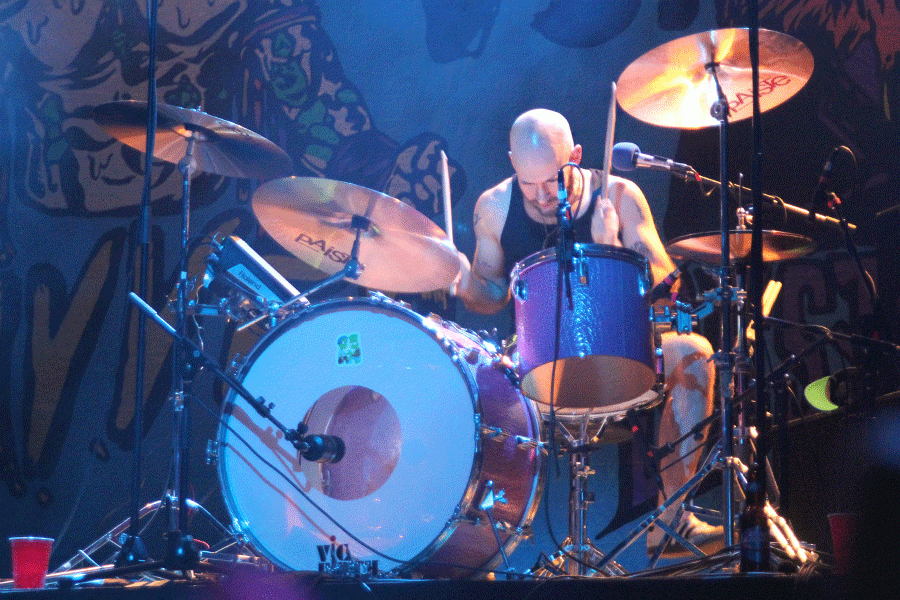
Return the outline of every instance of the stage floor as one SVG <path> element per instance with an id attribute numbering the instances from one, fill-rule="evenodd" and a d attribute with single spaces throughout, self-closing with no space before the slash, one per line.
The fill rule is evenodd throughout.
<path id="1" fill-rule="evenodd" d="M 98 583 L 80 585 L 67 589 L 57 587 L 40 590 L 21 590 L 3 589 L 0 594 L 5 600 L 358 600 L 596 600 L 677 600 L 753 600 L 866 598 L 870 597 L 853 577 L 841 577 L 828 574 L 802 575 L 767 574 L 646 577 L 638 578 L 611 577 L 593 578 L 557 577 L 541 580 L 498 581 L 376 580 L 366 582 L 330 580 L 315 574 L 283 574 L 279 575 L 243 573 L 226 577 L 217 581 L 173 581 Z"/>

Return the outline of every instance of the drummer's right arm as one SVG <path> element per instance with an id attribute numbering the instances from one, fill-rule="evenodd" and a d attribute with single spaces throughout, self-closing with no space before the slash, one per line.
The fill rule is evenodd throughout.
<path id="1" fill-rule="evenodd" d="M 508 274 L 504 272 L 504 254 L 500 241 L 500 237 L 509 207 L 508 186 L 508 182 L 503 183 L 485 192 L 477 201 L 473 217 L 473 227 L 476 238 L 476 247 L 474 260 L 470 267 L 467 260 L 463 261 L 459 283 L 456 292 L 469 310 L 484 314 L 496 313 L 506 305 L 510 298 Z"/>

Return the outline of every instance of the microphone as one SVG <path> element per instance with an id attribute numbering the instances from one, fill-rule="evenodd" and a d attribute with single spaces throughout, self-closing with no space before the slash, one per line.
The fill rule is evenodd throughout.
<path id="1" fill-rule="evenodd" d="M 344 457 L 345 451 L 345 445 L 342 439 L 336 436 L 323 434 L 315 434 L 303 437 L 300 445 L 299 454 L 301 458 L 311 462 L 328 463 L 337 463 Z"/>
<path id="2" fill-rule="evenodd" d="M 832 149 L 824 164 L 819 178 L 817 182 L 811 198 L 808 218 L 810 221 L 814 220 L 817 209 L 828 205 L 831 200 L 832 193 L 829 191 L 831 186 L 832 176 L 834 168 L 834 160 L 841 147 Z"/>
<path id="3" fill-rule="evenodd" d="M 641 153 L 637 145 L 629 142 L 620 142 L 613 146 L 611 161 L 613 167 L 621 171 L 630 171 L 640 168 L 649 168 L 655 170 L 669 172 L 684 179 L 690 174 L 694 173 L 694 169 L 689 165 L 676 162 L 670 159 Z"/>
<path id="4" fill-rule="evenodd" d="M 558 192 L 557 196 L 560 204 L 564 203 L 567 199 L 567 191 L 565 185 L 564 173 L 562 168 L 558 170 L 557 180 L 558 186 Z"/>
<path id="5" fill-rule="evenodd" d="M 685 261 L 678 266 L 670 273 L 658 284 L 652 288 L 646 296 L 648 304 L 652 304 L 659 300 L 669 295 L 673 286 L 680 276 L 682 269 L 688 261 Z"/>

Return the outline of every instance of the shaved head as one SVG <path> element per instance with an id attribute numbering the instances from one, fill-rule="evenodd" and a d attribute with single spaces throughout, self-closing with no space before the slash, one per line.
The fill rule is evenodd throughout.
<path id="1" fill-rule="evenodd" d="M 533 109 L 522 114 L 514 122 L 510 131 L 510 154 L 515 164 L 517 158 L 528 156 L 537 156 L 547 159 L 552 155 L 555 162 L 560 165 L 568 162 L 570 154 L 575 146 L 569 124 L 565 117 L 559 113 L 545 109 Z"/>
<path id="2" fill-rule="evenodd" d="M 514 122 L 510 131 L 510 158 L 517 177 L 517 182 L 522 192 L 526 205 L 530 205 L 534 219 L 538 214 L 543 218 L 554 218 L 557 201 L 557 172 L 567 163 L 580 164 L 582 153 L 581 145 L 575 145 L 568 121 L 559 113 L 545 109 L 533 109 L 522 114 Z M 577 188 L 573 188 L 571 170 L 567 170 L 564 175 L 569 193 L 582 192 Z"/>

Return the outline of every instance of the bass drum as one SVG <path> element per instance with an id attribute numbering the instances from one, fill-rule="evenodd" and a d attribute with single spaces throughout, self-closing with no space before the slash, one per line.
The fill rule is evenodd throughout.
<path id="1" fill-rule="evenodd" d="M 316 570 L 330 551 L 319 547 L 347 548 L 355 561 L 379 560 L 380 569 L 429 577 L 468 577 L 498 564 L 501 554 L 487 515 L 479 509 L 491 489 L 497 501 L 491 512 L 506 551 L 512 551 L 534 516 L 542 488 L 543 460 L 539 443 L 540 421 L 531 403 L 518 392 L 502 358 L 471 333 L 434 317 L 424 318 L 376 293 L 372 298 L 329 301 L 309 308 L 285 320 L 261 338 L 237 375 L 250 392 L 273 406 L 271 414 L 288 428 L 303 421 L 311 434 L 338 435 L 346 445 L 345 457 L 334 464 L 298 461 L 296 452 L 273 425 L 231 392 L 227 395 L 218 437 L 219 474 L 226 503 L 237 526 L 262 555 L 284 570 Z M 336 526 L 325 513 L 353 535 Z"/>

